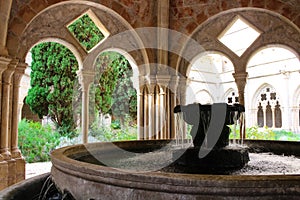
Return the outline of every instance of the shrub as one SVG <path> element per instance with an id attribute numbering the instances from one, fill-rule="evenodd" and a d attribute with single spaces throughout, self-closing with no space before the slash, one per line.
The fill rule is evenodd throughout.
<path id="1" fill-rule="evenodd" d="M 89 131 L 89 135 L 95 138 L 99 141 L 104 142 L 120 141 L 131 140 L 136 140 L 137 138 L 137 128 L 135 124 L 131 125 L 130 124 L 130 119 L 129 119 L 124 122 L 126 122 L 122 127 L 119 120 L 113 121 L 110 126 L 111 127 L 101 126 L 101 125 L 99 117 L 96 116 L 95 120 L 90 127 Z"/>
<path id="2" fill-rule="evenodd" d="M 49 125 L 42 126 L 40 123 L 26 120 L 20 120 L 18 129 L 19 133 L 19 147 L 27 163 L 50 161 L 50 153 L 59 143 L 60 134 L 57 132 L 52 130 L 51 126 Z"/>
<path id="3" fill-rule="evenodd" d="M 257 126 L 253 126 L 246 129 L 246 139 L 263 140 L 275 140 L 294 141 L 300 141 L 300 135 L 292 132 L 290 132 L 283 130 L 273 130 L 270 128 L 266 127 L 262 128 L 258 128 Z M 233 130 L 233 125 L 230 125 L 231 130 L 230 139 L 239 139 L 240 137 L 240 133 L 239 126 L 236 127 L 236 137 L 234 137 Z"/>
<path id="4" fill-rule="evenodd" d="M 295 133 L 283 130 L 274 130 L 275 135 L 275 139 L 278 140 L 296 141 L 300 141 L 300 135 Z"/>

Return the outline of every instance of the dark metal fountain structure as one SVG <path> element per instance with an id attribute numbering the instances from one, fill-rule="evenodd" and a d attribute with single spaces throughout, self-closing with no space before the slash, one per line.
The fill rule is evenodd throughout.
<path id="1" fill-rule="evenodd" d="M 183 113 L 183 120 L 193 126 L 190 133 L 193 139 L 193 146 L 186 149 L 178 150 L 173 153 L 173 158 L 178 158 L 171 166 L 175 171 L 185 173 L 201 173 L 226 174 L 232 172 L 230 171 L 241 169 L 249 160 L 247 147 L 229 146 L 229 141 L 230 129 L 228 125 L 232 125 L 246 109 L 240 104 L 229 105 L 224 103 L 220 103 L 209 105 L 203 105 L 196 103 L 198 104 L 190 104 L 185 106 L 179 105 L 174 108 L 174 113 Z"/>

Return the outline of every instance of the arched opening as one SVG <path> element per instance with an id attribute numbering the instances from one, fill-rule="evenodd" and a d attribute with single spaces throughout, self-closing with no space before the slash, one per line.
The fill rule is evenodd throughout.
<path id="1" fill-rule="evenodd" d="M 76 121 L 73 117 L 73 109 L 72 104 L 74 92 L 74 85 L 77 79 L 77 72 L 79 67 L 79 63 L 73 52 L 62 43 L 58 43 L 54 38 L 53 42 L 49 39 L 41 42 L 33 46 L 27 56 L 26 61 L 29 66 L 25 71 L 25 76 L 21 79 L 20 98 L 23 102 L 18 108 L 20 117 L 19 119 L 26 119 L 19 122 L 18 145 L 27 162 L 36 162 L 49 161 L 49 152 L 59 146 L 69 144 L 63 144 L 63 138 L 72 138 L 78 134 Z M 34 146 L 41 146 L 44 148 L 35 149 Z"/>
<path id="2" fill-rule="evenodd" d="M 126 58 L 126 54 L 119 50 L 106 50 L 97 57 L 94 65 L 95 73 L 94 80 L 90 86 L 89 98 L 90 100 L 89 107 L 89 131 L 90 137 L 90 141 L 108 141 L 131 140 L 137 139 L 138 133 L 137 134 L 138 104 L 138 92 L 136 89 L 139 82 L 134 82 L 137 76 L 136 71 L 136 66 L 131 58 L 129 56 L 130 61 Z"/>
<path id="3" fill-rule="evenodd" d="M 257 97 L 257 104 L 256 102 L 257 108 L 257 125 L 262 128 L 262 127 L 275 128 L 281 128 L 282 121 L 280 120 L 282 119 L 280 105 L 280 98 L 278 94 L 277 93 L 275 88 L 269 85 L 265 85 L 260 91 Z"/>
<path id="4" fill-rule="evenodd" d="M 234 68 L 232 62 L 224 55 L 218 52 L 205 52 L 194 59 L 187 74 L 188 80 L 188 87 L 192 90 L 195 95 L 195 99 L 186 99 L 186 103 L 194 103 L 195 101 L 202 104 L 208 103 L 227 102 L 228 98 L 225 92 L 232 88 L 236 88 L 234 79 L 232 75 Z M 191 97 L 191 95 L 187 95 L 187 97 Z"/>
<path id="5" fill-rule="evenodd" d="M 296 120 L 297 112 L 299 112 L 292 108 L 298 106 L 290 99 L 295 99 L 297 94 L 295 92 L 299 86 L 298 76 L 300 67 L 300 63 L 298 58 L 288 47 L 280 45 L 271 45 L 260 49 L 252 56 L 247 65 L 248 79 L 246 97 L 248 99 L 254 99 L 248 103 L 250 103 L 250 111 L 248 115 L 247 127 L 254 127 L 256 126 L 263 129 L 266 128 L 273 134 L 267 139 L 283 139 L 289 137 L 284 137 L 284 134 L 292 135 L 296 133 L 292 132 L 297 129 L 294 122 Z"/>

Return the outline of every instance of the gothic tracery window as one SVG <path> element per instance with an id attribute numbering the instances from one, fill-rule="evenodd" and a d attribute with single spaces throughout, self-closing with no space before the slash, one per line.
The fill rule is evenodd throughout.
<path id="1" fill-rule="evenodd" d="M 239 101 L 239 100 L 237 92 L 232 92 L 227 96 L 226 100 L 227 98 L 227 103 L 230 105 L 232 105 L 240 102 Z"/>
<path id="2" fill-rule="evenodd" d="M 282 126 L 282 115 L 280 101 L 279 95 L 277 94 L 275 89 L 272 87 L 264 87 L 266 88 L 262 89 L 257 99 L 257 123 L 258 127 L 264 127 L 264 126 L 272 128 L 281 128 Z"/>

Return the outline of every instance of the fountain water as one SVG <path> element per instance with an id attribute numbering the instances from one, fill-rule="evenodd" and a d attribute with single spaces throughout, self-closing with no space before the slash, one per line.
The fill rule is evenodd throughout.
<path id="1" fill-rule="evenodd" d="M 249 155 L 238 151 L 225 150 L 230 149 L 227 125 L 237 123 L 238 115 L 242 113 L 243 107 L 239 105 L 230 106 L 222 104 L 212 105 L 197 105 L 175 107 L 176 112 L 181 111 L 182 118 L 189 122 L 194 122 L 191 132 L 193 139 L 193 146 L 187 148 L 179 143 L 184 141 L 185 135 L 177 143 L 182 150 L 163 147 L 177 145 L 175 140 L 160 140 L 132 141 L 108 143 L 93 143 L 70 146 L 55 150 L 51 154 L 52 167 L 51 174 L 52 179 L 62 196 L 68 196 L 78 200 L 82 199 L 119 200 L 128 199 L 132 200 L 149 199 L 161 200 L 172 199 L 183 199 L 187 200 L 204 199 L 299 199 L 300 193 L 300 172 L 292 175 L 283 174 L 279 175 L 271 175 L 265 174 L 261 175 L 219 174 L 222 170 L 227 171 L 226 161 L 235 158 L 234 154 L 238 154 L 238 164 L 246 164 L 245 160 L 241 163 L 241 155 Z M 255 149 L 260 145 L 259 149 L 281 153 L 289 153 L 300 157 L 299 143 L 295 142 L 259 141 L 244 141 L 251 149 Z M 19 191 L 26 191 L 30 184 L 25 183 L 20 186 L 3 194 L 0 193 L 0 199 L 28 199 Z M 210 173 L 206 174 L 202 166 L 206 165 L 207 160 L 202 159 L 205 153 L 212 158 L 208 166 L 218 165 L 217 174 Z M 127 157 L 119 149 L 143 155 Z M 171 173 L 171 167 L 179 167 L 181 173 Z M 38 195 L 41 189 L 43 181 L 39 179 Z M 110 165 L 100 162 L 106 159 L 112 161 Z M 267 162 L 264 168 L 278 163 Z M 151 170 L 152 165 L 156 165 L 158 170 Z M 133 164 L 133 167 L 128 167 L 126 163 Z M 225 113 L 225 122 L 223 118 L 222 113 Z M 30 188 L 38 188 L 33 184 Z M 184 126 L 177 128 L 182 131 Z M 188 111 L 194 111 L 190 116 Z M 286 167 L 280 164 L 280 169 Z M 188 170 L 190 163 L 192 170 Z M 126 168 L 121 169 L 124 163 Z M 204 124 L 200 119 L 206 120 Z M 196 165 L 191 161 L 195 160 Z M 219 134 L 214 134 L 214 130 Z M 240 168 L 235 165 L 235 169 Z M 23 198 L 14 198 L 18 196 Z"/>

